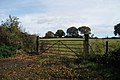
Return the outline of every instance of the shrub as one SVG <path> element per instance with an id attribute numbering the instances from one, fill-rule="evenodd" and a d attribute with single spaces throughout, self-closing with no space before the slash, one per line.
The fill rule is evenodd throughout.
<path id="1" fill-rule="evenodd" d="M 12 46 L 5 45 L 1 45 L 3 46 L 0 46 L 0 57 L 3 58 L 11 57 L 15 56 L 16 50 L 16 48 Z"/>
<path id="2" fill-rule="evenodd" d="M 113 51 L 107 59 L 109 64 L 112 66 L 116 67 L 114 68 L 119 68 L 120 66 L 120 49 Z"/>

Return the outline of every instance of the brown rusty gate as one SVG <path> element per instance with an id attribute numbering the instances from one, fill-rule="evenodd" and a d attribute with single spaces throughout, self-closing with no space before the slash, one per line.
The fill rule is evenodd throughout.
<path id="1" fill-rule="evenodd" d="M 37 42 L 37 51 L 39 54 L 44 53 L 50 53 L 57 54 L 61 54 L 66 55 L 64 54 L 78 55 L 82 54 L 83 56 L 83 53 L 89 53 L 89 47 L 88 44 L 89 44 L 88 40 L 89 42 L 88 38 L 83 39 L 75 38 L 77 39 L 72 38 L 68 38 L 58 39 L 57 38 L 53 39 L 42 39 L 36 38 L 38 39 Z"/>
<path id="2" fill-rule="evenodd" d="M 84 47 L 82 46 L 84 46 L 83 42 L 85 41 L 83 40 L 56 40 L 52 39 L 54 40 L 48 39 L 40 39 L 39 42 L 39 52 L 42 53 L 50 53 L 57 54 L 55 53 L 62 54 L 73 54 L 74 52 L 75 55 L 79 55 L 79 54 L 84 52 Z"/>
<path id="3" fill-rule="evenodd" d="M 39 36 L 37 36 L 36 44 L 37 42 L 36 49 L 37 53 L 41 54 L 42 53 L 51 53 L 58 54 L 56 53 L 61 54 L 71 54 L 75 53 L 73 54 L 78 55 L 82 54 L 82 56 L 84 52 L 85 56 L 87 54 L 89 54 L 89 35 L 87 34 L 85 34 L 85 39 L 83 39 L 75 38 L 77 39 L 73 38 L 65 38 L 57 39 L 59 38 L 47 39 L 39 39 Z"/>

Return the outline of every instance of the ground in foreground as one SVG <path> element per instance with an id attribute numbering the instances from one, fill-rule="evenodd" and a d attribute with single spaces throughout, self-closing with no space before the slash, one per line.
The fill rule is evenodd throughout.
<path id="1" fill-rule="evenodd" d="M 67 80 L 65 79 L 72 80 L 97 80 L 110 79 L 110 75 L 105 72 L 105 74 L 103 74 L 99 68 L 100 68 L 98 64 L 93 62 L 91 62 L 87 60 L 82 61 L 79 63 L 77 63 L 76 58 L 72 56 L 65 55 L 47 54 L 43 54 L 41 55 L 33 56 L 23 55 L 22 57 L 12 58 L 4 59 L 0 59 L 0 79 L 3 80 L 36 80 L 52 80 L 56 79 L 61 80 Z M 103 69 L 102 71 L 104 71 Z"/>

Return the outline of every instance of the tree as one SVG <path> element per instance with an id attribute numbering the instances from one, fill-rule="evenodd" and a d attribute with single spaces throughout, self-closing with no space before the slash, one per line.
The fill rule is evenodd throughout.
<path id="1" fill-rule="evenodd" d="M 79 36 L 78 31 L 79 30 L 75 27 L 71 27 L 67 29 L 67 36 L 70 37 L 78 37 Z"/>
<path id="2" fill-rule="evenodd" d="M 5 26 L 10 28 L 14 27 L 18 27 L 18 26 L 20 22 L 18 20 L 20 19 L 14 16 L 9 15 L 9 17 L 10 18 L 6 19 L 5 23 L 3 20 L 2 22 L 2 26 Z"/>
<path id="3" fill-rule="evenodd" d="M 83 27 L 79 27 L 78 30 L 79 30 L 81 34 L 91 34 L 91 29 L 90 28 L 86 26 L 81 26 Z"/>
<path id="4" fill-rule="evenodd" d="M 56 37 L 59 37 L 62 38 L 60 37 L 65 36 L 65 32 L 62 30 L 57 30 L 57 32 L 55 34 Z"/>
<path id="5" fill-rule="evenodd" d="M 48 31 L 45 35 L 46 38 L 50 38 L 54 37 L 54 33 L 52 31 Z"/>
<path id="6" fill-rule="evenodd" d="M 120 37 L 120 23 L 114 26 L 114 32 L 115 36 L 119 35 Z"/>
<path id="7" fill-rule="evenodd" d="M 9 43 L 11 44 L 18 45 L 19 42 L 21 42 L 21 37 L 20 36 L 22 31 L 21 30 L 19 26 L 19 22 L 20 23 L 18 20 L 20 19 L 14 16 L 9 15 L 9 18 L 6 19 L 6 21 L 2 21 L 1 28 L 3 28 L 4 29 L 4 33 L 2 34 L 6 34 L 6 37 Z M 1 29 L 1 30 L 2 30 L 3 29 Z"/>
<path id="8" fill-rule="evenodd" d="M 28 51 L 35 49 L 34 48 L 35 42 L 36 36 L 31 35 L 26 32 L 23 32 L 20 25 L 19 26 L 20 21 L 19 23 L 19 18 L 18 18 L 14 16 L 9 15 L 9 17 L 4 21 L 2 21 L 2 24 L 0 26 L 0 45 L 2 45 L 9 46 L 7 45 L 15 47 L 17 49 L 22 49 Z"/>

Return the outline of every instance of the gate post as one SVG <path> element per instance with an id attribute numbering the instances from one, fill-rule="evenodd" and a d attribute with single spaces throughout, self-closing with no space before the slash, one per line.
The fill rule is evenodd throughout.
<path id="1" fill-rule="evenodd" d="M 84 55 L 89 55 L 89 34 L 84 34 L 85 39 L 84 44 Z"/>
<path id="2" fill-rule="evenodd" d="M 39 36 L 37 36 L 36 41 L 36 52 L 38 55 L 39 49 Z"/>
<path id="3" fill-rule="evenodd" d="M 108 52 L 108 41 L 106 41 L 106 55 Z"/>

